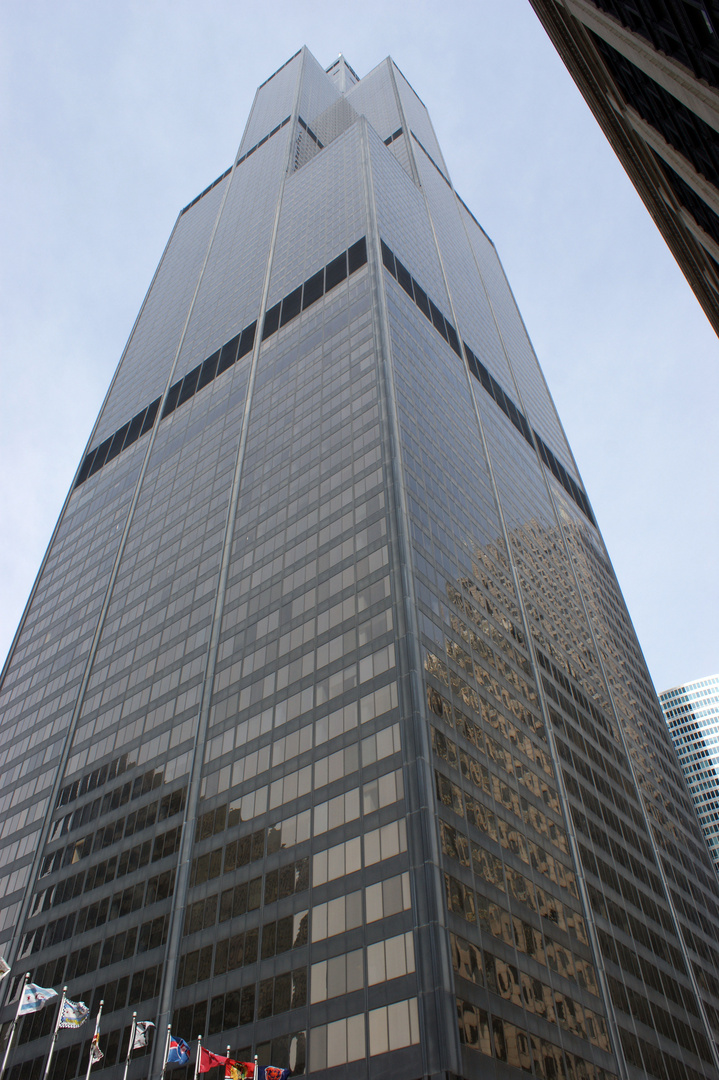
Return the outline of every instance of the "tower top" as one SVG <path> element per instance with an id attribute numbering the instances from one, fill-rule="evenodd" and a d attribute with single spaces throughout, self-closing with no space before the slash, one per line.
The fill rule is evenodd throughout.
<path id="1" fill-rule="evenodd" d="M 346 60 L 341 52 L 338 57 L 326 70 L 337 86 L 340 92 L 344 93 L 361 80 L 360 78 Z"/>

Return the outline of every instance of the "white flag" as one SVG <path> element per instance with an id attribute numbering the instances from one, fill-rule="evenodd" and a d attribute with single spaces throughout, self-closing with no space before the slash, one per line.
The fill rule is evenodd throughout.
<path id="1" fill-rule="evenodd" d="M 142 1021 L 136 1023 L 135 1033 L 132 1046 L 131 1051 L 148 1045 L 149 1029 L 155 1027 L 154 1022 Z"/>
<path id="2" fill-rule="evenodd" d="M 62 1007 L 61 1014 L 59 1019 L 58 1028 L 63 1029 L 77 1029 L 84 1023 L 89 1014 L 89 1008 L 82 1002 L 73 1002 L 66 998 Z"/>
<path id="3" fill-rule="evenodd" d="M 4 957 L 0 956 L 0 981 L 11 971 L 10 965 L 8 965 Z"/>
<path id="4" fill-rule="evenodd" d="M 99 1032 L 97 1032 L 92 1039 L 90 1049 L 90 1062 L 93 1064 L 101 1060 L 104 1056 L 99 1047 Z"/>
<path id="5" fill-rule="evenodd" d="M 100 1049 L 99 1045 L 100 1025 L 100 1021 L 102 1013 L 103 1002 L 101 1000 L 99 1009 L 97 1014 L 94 1034 L 90 1044 L 88 1074 L 93 1065 L 102 1059 L 104 1055 Z"/>
<path id="6" fill-rule="evenodd" d="M 20 1016 L 35 1012 L 41 1009 L 50 1001 L 58 996 L 55 990 L 47 988 L 43 988 L 29 981 L 24 987 L 22 993 L 22 1000 L 17 1014 Z"/>

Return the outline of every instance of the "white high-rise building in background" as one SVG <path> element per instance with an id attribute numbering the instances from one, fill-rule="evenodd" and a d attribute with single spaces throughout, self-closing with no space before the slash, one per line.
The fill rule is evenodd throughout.
<path id="1" fill-rule="evenodd" d="M 675 687 L 660 694 L 660 702 L 714 863 L 719 871 L 719 675 L 714 675 Z"/>

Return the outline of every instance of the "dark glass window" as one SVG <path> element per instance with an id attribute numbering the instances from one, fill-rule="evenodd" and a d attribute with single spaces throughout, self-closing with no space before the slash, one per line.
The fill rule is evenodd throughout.
<path id="1" fill-rule="evenodd" d="M 161 399 L 157 398 L 148 406 L 140 435 L 143 435 L 153 427 L 159 408 Z"/>
<path id="2" fill-rule="evenodd" d="M 448 336 L 444 318 L 442 314 L 430 298 L 429 301 L 433 324 L 446 340 L 448 340 Z"/>
<path id="3" fill-rule="evenodd" d="M 200 373 L 201 367 L 199 366 L 187 373 L 183 380 L 181 391 L 178 399 L 177 406 L 181 406 L 195 394 Z"/>
<path id="4" fill-rule="evenodd" d="M 281 313 L 280 326 L 283 326 L 298 315 L 301 309 L 302 285 L 283 298 Z"/>
<path id="5" fill-rule="evenodd" d="M 96 449 L 92 449 L 86 456 L 83 462 L 76 482 L 76 486 L 82 484 L 87 478 L 89 474 L 96 455 Z"/>
<path id="6" fill-rule="evenodd" d="M 382 240 L 381 245 L 383 264 L 394 277 L 396 277 L 395 260 L 394 256 L 392 252 Z"/>
<path id="7" fill-rule="evenodd" d="M 263 326 L 262 339 L 264 341 L 268 337 L 277 331 L 279 324 L 280 311 L 281 307 L 281 302 L 276 304 L 266 312 Z"/>
<path id="8" fill-rule="evenodd" d="M 112 442 L 112 436 L 98 446 L 89 474 L 92 475 L 100 469 L 104 464 Z"/>
<path id="9" fill-rule="evenodd" d="M 123 449 L 128 447 L 139 438 L 147 409 L 144 409 L 134 417 L 128 427 L 128 431 L 124 443 Z"/>
<path id="10" fill-rule="evenodd" d="M 253 348 L 257 323 L 255 321 L 249 326 L 245 328 L 242 332 L 239 345 L 238 355 L 238 359 L 240 359 L 249 353 Z"/>
<path id="11" fill-rule="evenodd" d="M 117 431 L 113 437 L 111 445 L 106 458 L 106 463 L 113 459 L 115 457 L 121 452 L 129 427 L 129 422 Z"/>
<path id="12" fill-rule="evenodd" d="M 503 390 L 493 377 L 490 375 L 489 377 L 492 389 L 492 393 L 495 400 L 505 413 L 507 412 L 507 407 L 505 401 L 505 396 Z"/>
<path id="13" fill-rule="evenodd" d="M 457 355 L 461 357 L 461 352 L 458 337 L 452 324 L 445 320 L 446 327 L 450 346 Z"/>
<path id="14" fill-rule="evenodd" d="M 303 291 L 303 300 L 302 304 L 303 310 L 307 308 L 324 295 L 324 268 L 305 281 Z"/>
<path id="15" fill-rule="evenodd" d="M 216 378 L 217 368 L 220 354 L 219 350 L 208 357 L 203 363 L 197 387 L 198 392 Z"/>
<path id="16" fill-rule="evenodd" d="M 343 252 L 340 256 L 333 260 L 327 265 L 325 273 L 325 291 L 328 291 L 343 281 L 347 276 L 347 253 Z"/>
<path id="17" fill-rule="evenodd" d="M 163 409 L 162 416 L 163 419 L 172 413 L 176 408 L 182 385 L 182 380 L 181 380 L 171 386 L 168 392 Z"/>
<path id="18" fill-rule="evenodd" d="M 348 249 L 349 273 L 351 274 L 367 263 L 367 255 L 366 238 L 363 237 Z"/>
<path id="19" fill-rule="evenodd" d="M 399 283 L 408 295 L 414 300 L 412 285 L 412 279 L 409 273 L 399 259 L 395 257 L 395 261 L 397 274 L 397 279 Z"/>
<path id="20" fill-rule="evenodd" d="M 431 320 L 431 312 L 427 295 L 424 291 L 414 279 L 412 280 L 415 302 L 427 319 Z"/>
<path id="21" fill-rule="evenodd" d="M 233 365 L 236 360 L 239 341 L 239 334 L 222 346 L 217 372 L 218 376 L 219 375 Z"/>

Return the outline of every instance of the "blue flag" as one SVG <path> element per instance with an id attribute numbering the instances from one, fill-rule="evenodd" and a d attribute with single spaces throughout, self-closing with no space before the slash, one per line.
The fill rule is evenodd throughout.
<path id="1" fill-rule="evenodd" d="M 185 1065 L 189 1061 L 190 1055 L 190 1049 L 187 1043 L 182 1039 L 171 1038 L 167 1058 L 167 1064 L 178 1064 Z"/>

